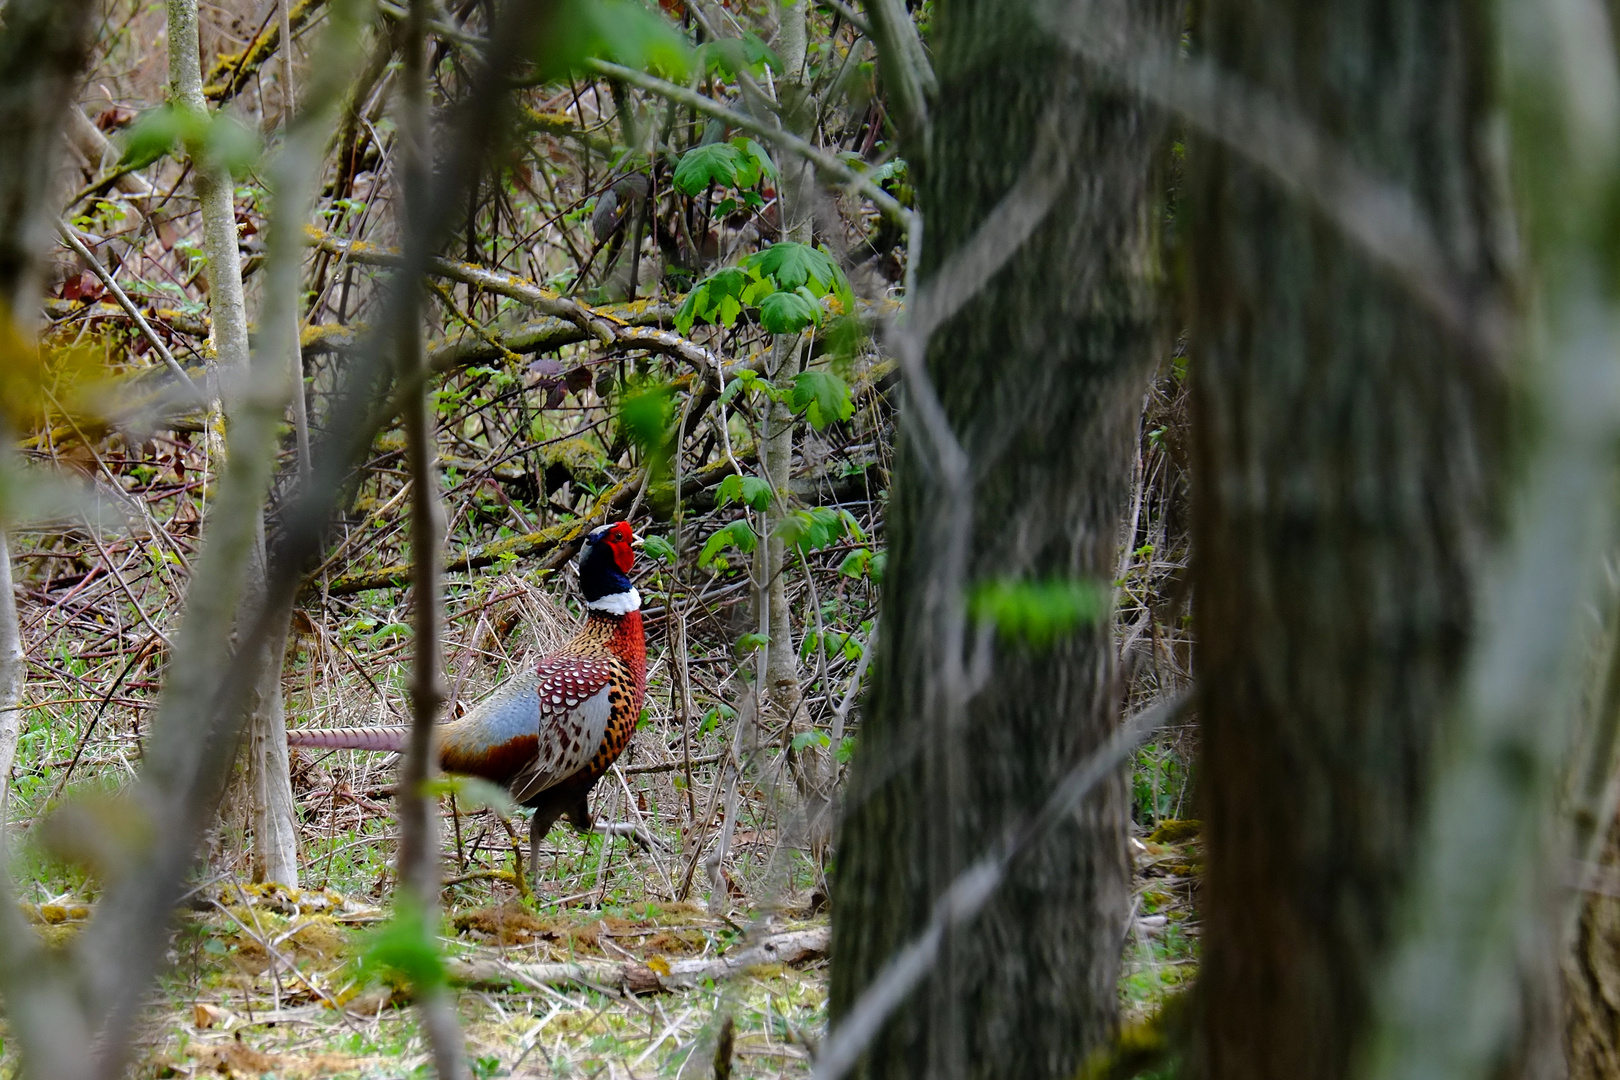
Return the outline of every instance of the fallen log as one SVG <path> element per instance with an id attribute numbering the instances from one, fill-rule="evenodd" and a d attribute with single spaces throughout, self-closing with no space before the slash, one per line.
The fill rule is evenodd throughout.
<path id="1" fill-rule="evenodd" d="M 724 980 L 760 967 L 803 964 L 826 956 L 830 940 L 830 928 L 818 927 L 773 934 L 721 957 L 675 959 L 655 956 L 642 961 L 585 960 L 548 963 L 510 963 L 493 959 L 453 960 L 447 965 L 452 983 L 474 989 L 504 989 L 516 982 L 536 986 L 553 986 L 573 983 L 624 994 L 639 994 L 693 989 L 707 982 Z"/>

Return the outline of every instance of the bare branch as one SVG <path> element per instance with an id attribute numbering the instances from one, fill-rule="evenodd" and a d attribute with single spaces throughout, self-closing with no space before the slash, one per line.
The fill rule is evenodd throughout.
<path id="1" fill-rule="evenodd" d="M 937 82 L 916 27 L 903 0 L 867 0 L 866 7 L 871 19 L 870 33 L 878 48 L 881 75 L 907 155 L 920 161 L 926 149 L 930 126 L 929 107 L 938 90 Z"/>
<path id="2" fill-rule="evenodd" d="M 56 223 L 58 231 L 70 248 L 74 251 L 114 297 L 120 307 L 128 314 L 181 386 L 191 393 L 199 404 L 206 402 L 207 398 L 201 389 L 195 385 L 175 358 L 160 335 L 156 333 L 116 280 L 85 245 L 71 226 L 60 220 Z"/>

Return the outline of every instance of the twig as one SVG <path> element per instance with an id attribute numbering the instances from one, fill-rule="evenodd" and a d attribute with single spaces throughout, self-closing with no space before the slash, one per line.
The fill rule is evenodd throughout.
<path id="1" fill-rule="evenodd" d="M 722 753 L 683 758 L 679 761 L 659 762 L 627 766 L 621 769 L 627 775 L 665 772 L 685 769 L 694 766 L 713 764 L 723 759 L 726 755 Z M 695 817 L 695 807 L 693 811 Z"/>
<path id="2" fill-rule="evenodd" d="M 208 399 L 201 389 L 196 386 L 170 351 L 164 341 L 153 329 L 116 280 L 81 240 L 71 226 L 59 219 L 55 223 L 58 231 L 68 245 L 84 262 L 136 324 L 180 385 L 188 390 L 197 404 L 206 403 Z"/>
<path id="3" fill-rule="evenodd" d="M 421 380 L 405 401 L 402 414 L 411 484 L 411 540 L 415 637 L 411 694 L 411 723 L 398 785 L 397 804 L 401 831 L 399 874 L 419 912 L 423 934 L 430 934 L 438 919 L 440 886 L 438 829 L 426 785 L 436 771 L 434 727 L 445 698 L 442 676 L 443 632 L 441 584 L 442 511 L 439 502 L 425 353 L 422 343 L 420 293 L 407 277 L 408 289 L 392 329 L 396 337 L 401 381 Z M 400 127 L 403 150 L 404 222 L 418 218 L 427 194 L 429 163 L 425 44 L 427 0 L 411 0 L 402 37 L 404 72 Z M 467 1075 L 463 1038 L 447 991 L 439 985 L 418 985 L 416 991 L 418 1009 L 440 1080 L 460 1080 Z"/>

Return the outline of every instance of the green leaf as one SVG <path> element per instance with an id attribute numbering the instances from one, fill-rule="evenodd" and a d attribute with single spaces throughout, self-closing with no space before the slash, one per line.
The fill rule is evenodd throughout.
<path id="1" fill-rule="evenodd" d="M 748 276 L 739 267 L 730 267 L 715 272 L 692 289 L 676 315 L 676 327 L 683 335 L 689 332 L 693 323 L 698 320 L 731 326 L 741 310 L 740 296 L 749 284 Z"/>
<path id="2" fill-rule="evenodd" d="M 853 417 L 854 407 L 848 384 L 838 374 L 825 370 L 809 370 L 795 376 L 790 403 L 794 411 L 804 413 L 818 432 L 832 423 L 845 421 Z"/>
<path id="3" fill-rule="evenodd" d="M 768 482 L 758 477 L 733 474 L 726 477 L 720 485 L 717 494 L 717 505 L 724 506 L 739 500 L 757 510 L 765 510 L 772 502 L 772 492 Z"/>
<path id="4" fill-rule="evenodd" d="M 543 78 L 553 80 L 578 69 L 582 61 L 589 58 L 604 59 L 639 70 L 650 70 L 683 82 L 690 70 L 694 54 L 683 36 L 656 10 L 634 0 L 565 0 L 553 13 L 535 62 Z"/>
<path id="5" fill-rule="evenodd" d="M 798 733 L 791 741 L 791 749 L 796 752 L 801 752 L 812 744 L 824 749 L 830 746 L 831 742 L 830 735 L 824 731 L 812 730 Z"/>
<path id="6" fill-rule="evenodd" d="M 665 451 L 673 416 L 672 390 L 667 384 L 655 383 L 644 386 L 625 395 L 620 404 L 620 425 L 626 437 L 650 456 L 657 456 Z"/>
<path id="7" fill-rule="evenodd" d="M 255 166 L 261 153 L 260 143 L 252 131 L 234 118 L 223 113 L 210 115 L 171 105 L 165 105 L 142 114 L 123 136 L 124 150 L 119 163 L 124 166 L 142 167 L 181 148 L 187 153 L 210 164 L 223 166 L 240 176 Z"/>
<path id="8" fill-rule="evenodd" d="M 771 334 L 789 334 L 798 332 L 808 325 L 819 322 L 821 311 L 819 304 L 796 292 L 774 292 L 764 297 L 759 305 L 761 327 Z"/>
<path id="9" fill-rule="evenodd" d="M 728 143 L 712 143 L 694 147 L 683 154 L 673 176 L 673 182 L 677 189 L 690 196 L 699 195 L 711 184 L 726 187 L 734 185 L 738 178 L 738 167 L 743 155 L 738 148 Z"/>
<path id="10" fill-rule="evenodd" d="M 767 175 L 777 175 L 776 165 L 758 142 L 750 138 L 739 136 L 728 141 L 738 152 L 734 185 L 740 189 L 754 188 Z"/>
<path id="11" fill-rule="evenodd" d="M 740 297 L 743 303 L 750 306 L 757 306 L 763 298 L 780 291 L 774 279 L 759 274 L 756 268 L 747 265 L 746 260 L 744 266 L 747 283 L 741 292 Z"/>
<path id="12" fill-rule="evenodd" d="M 1042 648 L 1081 625 L 1097 622 L 1108 614 L 1111 601 L 1109 592 L 1090 581 L 1053 578 L 1040 581 L 1001 579 L 980 583 L 969 596 L 969 613 L 975 621 L 993 623 L 1002 636 Z"/>
<path id="13" fill-rule="evenodd" d="M 868 178 L 874 182 L 880 182 L 891 179 L 900 179 L 906 177 L 908 170 L 907 162 L 901 158 L 893 158 L 867 173 Z"/>
<path id="14" fill-rule="evenodd" d="M 756 75 L 762 75 L 764 67 L 768 66 L 779 73 L 784 70 L 784 64 L 778 54 L 750 30 L 740 38 L 726 38 L 706 43 L 697 49 L 697 56 L 705 71 L 719 71 L 734 79 L 739 71 L 747 70 Z"/>
<path id="15" fill-rule="evenodd" d="M 807 284 L 823 295 L 830 290 L 840 276 L 836 266 L 828 255 L 806 244 L 783 241 L 772 245 L 745 260 L 744 265 L 758 270 L 761 275 L 772 277 L 779 289 L 792 290 Z"/>
<path id="16" fill-rule="evenodd" d="M 419 907 L 409 896 L 401 895 L 396 901 L 394 917 L 362 938 L 358 968 L 363 978 L 401 978 L 418 990 L 444 985 L 445 967 L 434 936 L 430 931 Z"/>
<path id="17" fill-rule="evenodd" d="M 866 575 L 873 558 L 873 554 L 868 548 L 859 548 L 848 553 L 838 567 L 838 572 L 844 576 L 857 579 Z"/>
<path id="18" fill-rule="evenodd" d="M 705 282 L 692 288 L 687 294 L 675 316 L 676 329 L 684 336 L 689 334 L 694 323 L 708 313 L 709 307 L 709 296 Z"/>
<path id="19" fill-rule="evenodd" d="M 737 652 L 742 655 L 746 655 L 766 646 L 769 642 L 768 635 L 755 632 L 742 634 L 738 639 L 735 647 Z"/>
<path id="20" fill-rule="evenodd" d="M 855 520 L 849 513 L 832 507 L 814 507 L 806 510 L 796 510 L 786 515 L 777 525 L 776 534 L 787 545 L 803 552 L 813 551 L 827 546 L 845 535 Z"/>
<path id="21" fill-rule="evenodd" d="M 757 545 L 757 536 L 746 521 L 739 519 L 714 532 L 705 543 L 699 554 L 699 567 L 708 567 L 723 551 L 733 548 L 745 554 L 752 553 Z"/>
<path id="22" fill-rule="evenodd" d="M 733 145 L 738 145 L 751 160 L 762 178 L 767 175 L 775 177 L 780 175 L 778 167 L 765 148 L 753 138 L 739 137 L 732 140 Z M 755 186 L 751 184 L 745 186 Z"/>
<path id="23" fill-rule="evenodd" d="M 667 564 L 673 565 L 676 558 L 676 550 L 668 540 L 658 536 L 646 536 L 643 540 L 642 548 L 646 554 Z"/>
<path id="24" fill-rule="evenodd" d="M 141 168 L 171 152 L 196 131 L 195 114 L 165 105 L 141 114 L 123 134 L 122 140 L 124 147 L 120 162 L 121 166 Z"/>
<path id="25" fill-rule="evenodd" d="M 853 311 L 855 301 L 846 277 L 826 253 L 801 243 L 779 242 L 742 260 L 739 265 L 715 273 L 692 289 L 676 314 L 676 326 L 684 335 L 696 321 L 733 323 L 742 306 L 758 306 L 761 326 L 770 333 L 795 333 L 822 320 L 822 297 L 833 296 L 841 312 Z M 702 150 L 725 144 L 696 148 Z"/>
<path id="26" fill-rule="evenodd" d="M 221 113 L 215 115 L 209 122 L 200 146 L 194 152 L 205 160 L 225 168 L 234 175 L 241 176 L 253 169 L 259 160 L 262 150 L 259 140 L 252 130 L 231 116 Z"/>
<path id="27" fill-rule="evenodd" d="M 485 808 L 491 809 L 502 819 L 510 818 L 516 812 L 516 805 L 507 789 L 482 778 L 461 774 L 445 773 L 436 777 L 424 784 L 424 792 L 431 797 L 450 795 L 456 796 L 460 810 L 473 811 Z"/>

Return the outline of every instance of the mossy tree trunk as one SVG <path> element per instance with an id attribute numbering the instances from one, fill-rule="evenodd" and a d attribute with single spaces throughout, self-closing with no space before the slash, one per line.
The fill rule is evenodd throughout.
<path id="1" fill-rule="evenodd" d="M 1034 233 L 976 296 L 932 335 L 926 367 L 969 462 L 973 503 L 967 579 L 1112 579 L 1136 425 L 1146 380 L 1169 341 L 1159 315 L 1157 167 L 1168 148 L 1161 122 L 1144 107 L 1097 84 L 1056 46 L 1036 3 L 960 0 L 938 7 L 935 42 L 939 91 L 927 147 L 907 147 L 926 227 L 918 276 L 925 285 L 1029 171 L 1045 124 L 1071 166 Z M 883 627 L 837 849 L 831 1013 L 839 1025 L 887 961 L 925 925 L 935 897 L 1012 822 L 1037 809 L 1066 772 L 1107 737 L 1119 719 L 1113 640 L 1106 621 L 1065 634 L 1045 650 L 999 641 L 983 689 L 960 704 L 960 727 L 944 734 L 946 768 L 935 767 L 941 725 L 926 704 L 942 695 L 936 618 L 943 586 L 939 512 L 951 499 L 925 437 L 910 419 L 902 424 L 889 512 Z M 979 916 L 947 939 L 938 966 L 881 1030 L 860 1067 L 863 1076 L 1069 1077 L 1115 1027 L 1119 957 L 1129 909 L 1126 790 L 1122 775 L 1103 785 L 1022 860 Z M 1176 39 L 1176 2 L 1123 4 L 1131 29 L 1165 46 Z"/>
<path id="2" fill-rule="evenodd" d="M 1200 140 L 1191 149 L 1195 473 L 1195 617 L 1203 730 L 1202 791 L 1208 833 L 1200 1054 L 1212 1080 L 1334 1080 L 1346 1076 L 1369 1015 L 1371 983 L 1389 947 L 1395 906 L 1412 866 L 1439 725 L 1455 704 L 1475 624 L 1477 579 L 1503 510 L 1504 389 L 1488 361 L 1441 327 L 1317 210 L 1287 196 L 1241 157 Z M 1472 297 L 1498 297 L 1506 276 L 1487 136 L 1493 57 L 1486 4 L 1465 0 L 1394 6 L 1381 0 L 1211 0 L 1194 35 L 1207 58 L 1234 80 L 1294 111 L 1361 169 L 1408 192 L 1434 231 L 1446 272 Z"/>

